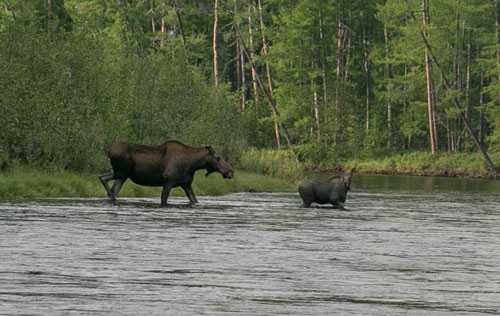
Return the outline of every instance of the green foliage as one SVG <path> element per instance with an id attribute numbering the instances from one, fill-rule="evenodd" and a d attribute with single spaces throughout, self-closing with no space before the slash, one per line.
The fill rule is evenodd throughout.
<path id="1" fill-rule="evenodd" d="M 298 162 L 290 150 L 287 154 L 283 151 L 250 149 L 244 152 L 240 164 L 241 168 L 255 172 L 296 181 L 303 179 L 309 169 L 318 170 L 350 170 L 355 169 L 355 173 L 376 174 L 404 174 L 411 175 L 446 176 L 487 177 L 489 172 L 485 167 L 480 154 L 446 153 L 435 155 L 425 152 L 408 152 L 390 155 L 384 154 L 377 158 L 339 158 L 333 151 L 325 153 L 320 163 L 310 159 L 315 156 L 304 158 L 313 149 L 303 146 L 294 150 L 303 158 Z M 500 152 L 494 152 L 492 158 L 500 162 Z"/>
<path id="2" fill-rule="evenodd" d="M 349 169 L 355 168 L 357 172 L 364 173 L 397 174 L 422 175 L 455 176 L 483 177 L 488 176 L 488 172 L 484 165 L 482 158 L 479 154 L 445 153 L 434 156 L 426 152 L 412 152 L 389 156 L 378 159 L 370 159 L 352 160 L 343 164 L 344 168 Z M 500 155 L 497 154 L 493 157 L 498 161 Z"/>
<path id="3" fill-rule="evenodd" d="M 79 170 L 101 169 L 108 166 L 104 152 L 109 143 L 119 140 L 140 143 L 159 144 L 170 138 L 175 138 L 190 144 L 212 144 L 221 152 L 232 157 L 237 157 L 238 148 L 244 144 L 244 134 L 240 127 L 241 118 L 238 113 L 231 93 L 224 89 L 214 92 L 198 67 L 187 64 L 183 49 L 175 42 L 167 43 L 162 47 L 148 49 L 146 54 L 130 54 L 129 44 L 138 48 L 143 44 L 123 42 L 120 38 L 122 21 L 118 19 L 106 32 L 83 32 L 61 33 L 41 32 L 37 25 L 27 26 L 14 20 L 6 23 L 7 28 L 0 33 L 0 84 L 2 88 L 0 103 L 2 134 L 0 141 L 0 150 L 25 164 Z M 232 138 L 226 137 L 230 130 Z"/>
<path id="4" fill-rule="evenodd" d="M 65 171 L 41 171 L 24 167 L 18 167 L 0 175 L 0 199 L 42 198 L 51 197 L 105 197 L 105 191 L 95 175 Z M 220 195 L 237 192 L 277 192 L 290 191 L 294 189 L 293 185 L 287 181 L 247 172 L 236 170 L 234 179 L 226 180 L 218 175 L 212 175 L 207 177 L 201 173 L 197 174 L 193 184 L 193 189 L 197 195 Z M 121 197 L 159 197 L 162 189 L 139 186 L 127 181 L 120 194 Z M 178 188 L 172 191 L 172 195 L 185 197 L 184 192 Z"/>
<path id="5" fill-rule="evenodd" d="M 301 164 L 323 166 L 387 156 L 394 157 L 379 163 L 382 169 L 392 166 L 397 170 L 426 170 L 426 165 L 439 166 L 446 155 L 431 159 L 422 154 L 411 156 L 409 166 L 395 158 L 398 152 L 423 152 L 429 148 L 426 80 L 424 62 L 424 45 L 420 36 L 422 28 L 421 1 L 377 0 L 364 1 L 280 0 L 261 1 L 262 12 L 255 1 L 230 0 L 221 2 L 219 14 L 218 55 L 221 84 L 215 89 L 212 82 L 213 1 L 154 1 L 2 0 L 0 5 L 0 166 L 30 165 L 50 170 L 95 170 L 109 167 L 103 150 L 114 141 L 158 144 L 172 137 L 193 145 L 212 144 L 224 156 L 250 169 L 272 175 L 294 178 L 300 176 Z M 488 0 L 429 0 L 431 21 L 426 30 L 435 55 L 452 85 L 451 91 L 446 91 L 441 74 L 435 65 L 432 74 L 436 90 L 439 152 L 471 153 L 475 151 L 473 139 L 466 135 L 461 116 L 464 112 L 475 133 L 480 134 L 490 151 L 497 152 L 500 145 L 500 91 L 498 53 L 500 49 L 495 29 L 495 2 Z M 280 113 L 278 120 L 287 129 L 293 146 L 281 153 L 247 148 L 269 149 L 275 147 L 273 115 L 266 94 L 261 88 L 255 93 L 249 56 L 241 51 L 244 45 L 253 56 L 257 73 L 266 90 L 272 81 L 272 95 Z M 460 108 L 453 106 L 453 99 L 460 100 Z M 472 166 L 464 157 L 456 161 Z M 136 194 L 148 194 L 141 189 L 134 189 Z"/>
<path id="6" fill-rule="evenodd" d="M 290 150 L 259 150 L 254 148 L 250 148 L 242 153 L 239 164 L 242 169 L 274 177 L 289 179 L 300 179 L 303 174 L 303 168 L 296 158 L 295 153 Z"/>

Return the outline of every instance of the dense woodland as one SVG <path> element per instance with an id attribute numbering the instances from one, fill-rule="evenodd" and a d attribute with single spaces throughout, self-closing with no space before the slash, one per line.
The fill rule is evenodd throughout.
<path id="1" fill-rule="evenodd" d="M 115 140 L 155 144 L 172 137 L 191 144 L 212 144 L 234 160 L 246 148 L 291 148 L 303 159 L 318 161 L 331 158 L 374 157 L 401 151 L 455 152 L 498 151 L 500 146 L 500 0 L 19 0 L 0 0 L 0 154 L 4 159 L 40 166 L 54 166 L 78 170 L 105 166 L 104 148 Z"/>

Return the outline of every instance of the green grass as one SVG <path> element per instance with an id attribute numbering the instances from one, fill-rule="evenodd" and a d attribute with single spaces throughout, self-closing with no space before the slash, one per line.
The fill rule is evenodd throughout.
<path id="1" fill-rule="evenodd" d="M 251 148 L 251 149 L 245 151 L 241 156 L 239 165 L 245 170 L 278 178 L 294 180 L 298 180 L 302 178 L 304 169 L 303 165 L 299 163 L 292 151 L 288 150 L 277 150 L 263 149 L 265 150 Z"/>
<path id="2" fill-rule="evenodd" d="M 96 174 L 83 174 L 65 171 L 57 171 L 51 172 L 24 167 L 20 167 L 0 174 L 0 199 L 13 199 L 55 197 L 106 197 L 105 191 L 98 179 Z M 234 179 L 226 180 L 216 173 L 206 177 L 201 171 L 196 177 L 193 184 L 193 189 L 197 195 L 220 195 L 237 192 L 267 192 L 290 191 L 295 189 L 294 185 L 288 181 L 248 172 L 236 170 Z M 127 181 L 119 196 L 124 197 L 160 197 L 161 188 L 154 188 L 135 185 L 131 181 Z M 183 196 L 184 192 L 177 188 L 172 191 L 172 196 Z"/>
<path id="3" fill-rule="evenodd" d="M 484 177 L 489 177 L 481 155 L 476 153 L 441 153 L 434 156 L 426 152 L 413 152 L 389 155 L 381 158 L 354 159 L 342 160 L 324 158 L 324 163 L 312 162 L 306 159 L 302 162 L 298 162 L 290 151 L 262 150 L 252 149 L 243 153 L 240 165 L 242 169 L 285 179 L 298 180 L 303 177 L 306 170 L 327 171 L 356 169 L 356 173 L 375 174 L 389 174 L 443 176 Z M 490 154 L 492 159 L 498 166 L 500 162 L 500 151 Z"/>
<path id="4" fill-rule="evenodd" d="M 421 152 L 412 152 L 385 157 L 378 159 L 372 159 L 352 160 L 341 163 L 341 166 L 345 169 L 350 169 L 355 167 L 358 172 L 365 173 L 396 174 L 421 175 L 448 176 L 481 177 L 488 177 L 488 172 L 486 168 L 481 155 L 474 153 L 443 153 L 432 156 L 430 153 Z M 493 162 L 500 163 L 500 154 L 492 154 Z"/>

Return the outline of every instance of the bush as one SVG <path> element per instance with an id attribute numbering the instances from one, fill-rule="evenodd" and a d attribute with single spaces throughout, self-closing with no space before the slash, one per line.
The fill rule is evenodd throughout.
<path id="1" fill-rule="evenodd" d="M 275 177 L 290 179 L 294 180 L 299 179 L 303 176 L 303 167 L 297 159 L 295 153 L 291 150 L 259 150 L 254 148 L 250 148 L 242 153 L 239 163 L 239 165 L 242 169 L 259 173 Z"/>
<path id="2" fill-rule="evenodd" d="M 241 118 L 233 96 L 224 86 L 215 91 L 199 68 L 188 63 L 182 49 L 175 43 L 170 43 L 159 49 L 149 51 L 145 54 L 131 53 L 115 43 L 112 37 L 105 33 L 72 32 L 68 33 L 48 33 L 14 24 L 6 31 L 0 32 L 0 87 L 0 125 L 3 133 L 0 139 L 0 164 L 5 161 L 2 152 L 9 153 L 10 159 L 19 160 L 22 164 L 45 168 L 56 168 L 81 171 L 108 168 L 105 150 L 110 143 L 117 141 L 151 144 L 158 144 L 172 138 L 194 145 L 212 144 L 225 156 L 236 157 L 244 143 L 244 134 L 241 128 Z"/>

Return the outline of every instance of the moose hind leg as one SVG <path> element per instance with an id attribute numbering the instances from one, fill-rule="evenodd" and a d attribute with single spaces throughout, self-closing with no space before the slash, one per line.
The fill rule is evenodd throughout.
<path id="1" fill-rule="evenodd" d="M 111 195 L 111 200 L 114 201 L 115 201 L 122 187 L 126 180 L 126 178 L 124 179 L 118 178 L 120 179 L 115 179 L 115 180 L 111 189 L 112 197 Z"/>
<path id="2" fill-rule="evenodd" d="M 108 182 L 114 179 L 114 175 L 112 172 L 100 176 L 98 177 L 104 187 L 109 198 L 112 199 L 113 197 L 112 191 L 110 189 L 108 185 Z"/>

